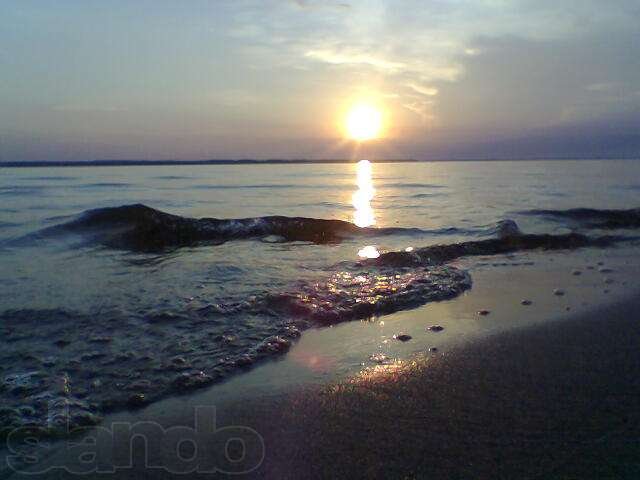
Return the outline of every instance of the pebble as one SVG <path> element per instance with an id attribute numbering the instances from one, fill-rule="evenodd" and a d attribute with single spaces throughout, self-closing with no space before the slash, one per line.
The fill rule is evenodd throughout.
<path id="1" fill-rule="evenodd" d="M 606 284 L 610 284 L 614 283 L 614 280 L 611 278 L 606 278 L 602 281 Z"/>
<path id="2" fill-rule="evenodd" d="M 429 329 L 427 330 L 435 332 L 439 332 L 445 329 L 443 327 L 439 325 L 433 325 L 427 328 Z"/>
<path id="3" fill-rule="evenodd" d="M 476 313 L 478 313 L 478 315 L 485 316 L 489 314 L 490 312 L 489 310 L 483 309 L 484 310 L 480 310 Z"/>
<path id="4" fill-rule="evenodd" d="M 438 351 L 438 348 L 436 347 L 430 347 L 429 349 L 429 353 L 430 352 L 434 353 Z"/>
<path id="5" fill-rule="evenodd" d="M 527 299 L 523 299 L 521 302 L 521 304 L 527 306 L 532 304 L 532 301 Z"/>
<path id="6" fill-rule="evenodd" d="M 572 273 L 572 275 L 577 276 L 582 275 L 582 271 L 578 270 L 573 270 Z"/>
<path id="7" fill-rule="evenodd" d="M 131 395 L 127 400 L 127 404 L 129 407 L 133 407 L 135 408 L 144 406 L 147 402 L 147 400 L 144 394 L 140 393 L 138 393 Z"/>
<path id="8" fill-rule="evenodd" d="M 561 289 L 554 289 L 553 292 L 553 294 L 557 296 L 561 296 L 565 295 L 565 291 Z"/>
<path id="9" fill-rule="evenodd" d="M 607 268 L 600 268 L 598 271 L 601 273 L 612 273 L 613 271 L 613 269 Z"/>
<path id="10" fill-rule="evenodd" d="M 397 340 L 404 342 L 411 340 L 412 338 L 410 335 L 406 334 L 397 334 L 393 337 Z"/>

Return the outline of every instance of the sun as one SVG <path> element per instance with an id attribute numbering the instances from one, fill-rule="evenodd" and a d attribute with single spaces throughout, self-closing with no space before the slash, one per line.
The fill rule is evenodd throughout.
<path id="1" fill-rule="evenodd" d="M 346 132 L 349 138 L 360 142 L 377 138 L 380 134 L 382 129 L 382 114 L 377 108 L 369 104 L 358 104 L 349 109 L 346 119 Z"/>

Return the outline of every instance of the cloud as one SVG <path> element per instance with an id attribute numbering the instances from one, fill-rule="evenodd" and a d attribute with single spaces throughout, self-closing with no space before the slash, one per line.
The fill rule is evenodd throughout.
<path id="1" fill-rule="evenodd" d="M 315 1 L 311 0 L 291 0 L 292 3 L 298 7 L 304 9 L 334 8 L 345 9 L 349 9 L 350 7 L 349 3 L 339 2 L 334 2 L 318 0 Z"/>
<path id="2" fill-rule="evenodd" d="M 413 90 L 417 93 L 428 97 L 432 97 L 438 95 L 438 89 L 433 87 L 421 85 L 414 83 L 407 83 L 406 86 Z"/>
<path id="3" fill-rule="evenodd" d="M 123 107 L 100 105 L 65 104 L 57 105 L 52 107 L 53 111 L 61 112 L 82 113 L 106 113 L 125 112 L 129 110 Z"/>
<path id="4" fill-rule="evenodd" d="M 366 52 L 360 52 L 354 49 L 347 49 L 344 51 L 336 51 L 327 49 L 321 50 L 310 50 L 305 53 L 305 57 L 314 59 L 331 64 L 338 65 L 349 65 L 353 66 L 366 65 L 390 73 L 394 73 L 405 69 L 406 65 L 400 62 L 396 62 L 379 57 Z"/>

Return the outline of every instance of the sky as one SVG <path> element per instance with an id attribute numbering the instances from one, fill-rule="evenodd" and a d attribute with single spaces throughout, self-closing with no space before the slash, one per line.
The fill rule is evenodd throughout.
<path id="1" fill-rule="evenodd" d="M 0 161 L 126 159 L 349 158 L 356 157 L 434 159 L 487 158 L 640 157 L 640 2 L 634 0 L 281 0 L 0 0 Z M 351 105 L 366 102 L 383 112 L 383 137 L 359 145 L 344 138 L 343 120 Z"/>

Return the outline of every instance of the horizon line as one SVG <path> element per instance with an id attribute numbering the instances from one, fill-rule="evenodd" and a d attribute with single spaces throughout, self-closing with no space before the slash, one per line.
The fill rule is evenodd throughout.
<path id="1" fill-rule="evenodd" d="M 122 159 L 66 160 L 16 161 L 0 162 L 0 168 L 58 167 L 84 166 L 88 167 L 109 166 L 162 166 L 185 165 L 244 165 L 299 164 L 334 164 L 355 163 L 360 160 L 342 158 L 330 159 L 282 159 L 278 158 L 266 159 L 259 159 L 244 158 L 240 159 L 170 160 Z M 415 163 L 448 162 L 499 161 L 561 161 L 580 160 L 584 161 L 607 160 L 639 160 L 639 156 L 617 156 L 613 157 L 595 156 L 591 157 L 577 156 L 568 156 L 564 157 L 533 157 L 511 158 L 505 157 L 467 158 L 414 159 L 410 158 L 386 159 L 367 159 L 373 163 Z"/>

